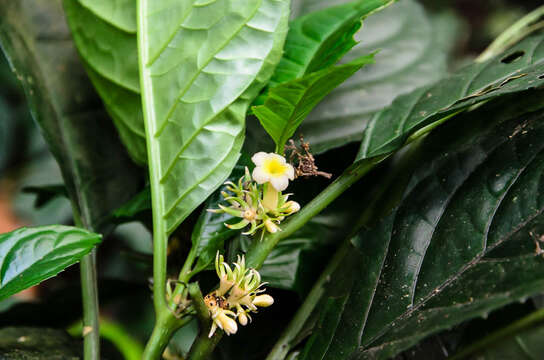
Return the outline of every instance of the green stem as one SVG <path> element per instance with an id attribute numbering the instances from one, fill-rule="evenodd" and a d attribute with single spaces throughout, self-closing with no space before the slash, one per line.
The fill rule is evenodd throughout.
<path id="1" fill-rule="evenodd" d="M 351 166 L 331 184 L 295 215 L 291 219 L 280 232 L 267 236 L 261 241 L 254 241 L 246 254 L 246 262 L 249 267 L 260 268 L 268 255 L 280 240 L 289 236 L 299 229 L 320 212 L 353 184 L 380 162 L 390 155 L 384 155 L 375 158 L 365 159 L 357 162 Z"/>
<path id="2" fill-rule="evenodd" d="M 335 270 L 348 253 L 350 248 L 350 241 L 346 241 L 337 252 L 324 270 L 308 295 L 305 301 L 291 320 L 289 324 L 280 337 L 265 360 L 277 360 L 284 359 L 290 350 L 294 346 L 293 342 L 305 324 L 307 320 L 324 293 L 326 284 L 330 281 L 330 276 Z"/>
<path id="3" fill-rule="evenodd" d="M 83 322 L 84 358 L 86 360 L 100 360 L 100 347 L 99 324 L 98 313 L 99 315 L 96 263 L 96 249 L 93 249 L 90 253 L 83 257 L 80 264 L 83 310 Z"/>
<path id="4" fill-rule="evenodd" d="M 125 330 L 121 325 L 107 319 L 101 318 L 100 321 L 100 336 L 104 339 L 109 340 L 123 356 L 125 360 L 140 360 L 142 357 L 143 349 L 142 345 Z M 82 329 L 82 324 L 80 320 L 67 329 L 67 332 L 74 337 L 80 336 Z"/>
<path id="5" fill-rule="evenodd" d="M 488 335 L 482 339 L 472 344 L 448 359 L 451 360 L 459 360 L 465 358 L 470 355 L 489 346 L 490 345 L 497 342 L 502 339 L 514 335 L 520 331 L 530 327 L 537 323 L 544 321 L 544 309 L 540 309 L 511 324 Z"/>
<path id="6" fill-rule="evenodd" d="M 161 312 L 156 315 L 156 322 L 152 334 L 145 347 L 142 359 L 160 359 L 174 332 L 189 322 L 193 318 L 190 316 L 186 316 L 178 320 L 165 306 Z"/>
<path id="7" fill-rule="evenodd" d="M 210 329 L 202 328 L 201 332 L 193 344 L 190 351 L 189 360 L 205 360 L 209 359 L 213 351 L 221 339 L 223 334 L 223 331 L 217 331 L 210 339 L 207 335 L 207 330 Z"/>
<path id="8" fill-rule="evenodd" d="M 208 336 L 210 330 L 210 326 L 212 325 L 209 311 L 204 302 L 203 297 L 198 284 L 194 283 L 189 284 L 188 290 L 199 320 L 200 332 L 198 336 L 191 347 L 189 356 L 189 360 L 203 360 L 208 359 L 216 346 L 222 337 L 223 332 L 217 331 L 210 339 Z"/>
<path id="9" fill-rule="evenodd" d="M 84 360 L 100 360 L 100 354 L 99 316 L 98 290 L 97 283 L 96 260 L 96 248 L 81 259 L 80 266 L 80 274 L 82 293 L 83 317 L 83 328 L 82 332 L 84 343 Z M 89 225 L 83 222 L 78 210 L 77 206 L 73 203 L 73 217 L 75 226 L 78 227 L 92 230 Z"/>
<path id="10" fill-rule="evenodd" d="M 544 27 L 544 6 L 541 6 L 520 19 L 498 36 L 478 57 L 475 61 L 478 62 L 484 62 L 503 52 L 523 38 L 534 31 L 543 27 Z"/>
<path id="11" fill-rule="evenodd" d="M 152 96 L 149 70 L 146 66 L 147 57 L 146 47 L 150 40 L 147 38 L 148 28 L 146 13 L 149 0 L 137 0 L 137 22 L 138 28 L 137 35 L 140 82 L 140 87 L 142 91 L 142 104 L 146 136 L 146 142 L 148 153 L 148 164 L 152 203 L 153 225 L 153 297 L 156 320 L 154 329 L 144 351 L 143 359 L 159 359 L 171 336 L 179 325 L 179 321 L 173 315 L 167 307 L 166 295 L 167 251 L 168 238 L 166 224 L 162 214 L 164 200 L 161 194 L 159 163 L 160 164 L 159 147 L 155 137 L 157 132 L 154 109 L 153 96 Z"/>

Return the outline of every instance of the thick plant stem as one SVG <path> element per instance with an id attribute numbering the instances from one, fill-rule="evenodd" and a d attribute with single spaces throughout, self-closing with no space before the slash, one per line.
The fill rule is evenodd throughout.
<path id="1" fill-rule="evenodd" d="M 216 332 L 210 339 L 206 333 L 206 329 L 203 329 L 201 334 L 197 338 L 193 344 L 191 348 L 190 354 L 188 360 L 205 360 L 209 359 L 213 351 L 221 339 L 224 332 Z"/>
<path id="2" fill-rule="evenodd" d="M 96 264 L 96 249 L 93 249 L 90 253 L 83 257 L 80 264 L 83 310 L 83 331 L 82 331 L 84 342 L 84 360 L 100 360 L 99 314 L 97 281 Z"/>
<path id="3" fill-rule="evenodd" d="M 309 203 L 286 224 L 282 231 L 268 236 L 262 241 L 254 241 L 247 253 L 246 260 L 248 267 L 260 268 L 268 255 L 281 239 L 288 237 L 307 223 L 311 219 L 322 211 L 322 210 L 380 162 L 390 155 L 384 155 L 379 157 L 362 160 L 352 165 L 340 176 Z"/>
<path id="4" fill-rule="evenodd" d="M 175 331 L 190 321 L 191 317 L 188 316 L 178 320 L 165 306 L 161 312 L 156 315 L 156 322 L 151 336 L 146 345 L 142 358 L 152 360 L 161 359 L 162 355 L 172 336 Z"/>
<path id="5" fill-rule="evenodd" d="M 191 347 L 189 356 L 189 360 L 204 360 L 209 358 L 215 347 L 219 342 L 222 337 L 223 333 L 217 330 L 211 338 L 208 335 L 211 325 L 211 320 L 209 312 L 204 302 L 202 294 L 199 287 L 196 283 L 189 284 L 189 292 L 199 320 L 200 332 L 198 336 Z"/>
<path id="6" fill-rule="evenodd" d="M 167 308 L 166 293 L 167 251 L 168 237 L 165 223 L 162 213 L 164 206 L 161 194 L 160 181 L 161 177 L 159 167 L 160 161 L 158 144 L 155 140 L 156 127 L 153 98 L 151 91 L 150 77 L 146 65 L 148 58 L 146 47 L 150 40 L 147 38 L 148 28 L 146 13 L 149 0 L 137 0 L 137 18 L 138 30 L 137 35 L 139 67 L 140 71 L 140 84 L 142 91 L 142 100 L 148 157 L 148 165 L 152 203 L 153 225 L 153 297 L 156 321 L 154 329 L 144 351 L 143 359 L 159 359 L 171 336 L 180 325 L 175 325 L 179 322 Z"/>
<path id="7" fill-rule="evenodd" d="M 294 344 L 292 344 L 314 309 L 324 292 L 326 284 L 330 281 L 330 277 L 348 253 L 351 246 L 348 239 L 336 253 L 325 269 L 322 273 L 310 292 L 306 298 L 306 300 L 291 320 L 289 324 L 280 337 L 265 360 L 275 360 L 284 359 Z"/>

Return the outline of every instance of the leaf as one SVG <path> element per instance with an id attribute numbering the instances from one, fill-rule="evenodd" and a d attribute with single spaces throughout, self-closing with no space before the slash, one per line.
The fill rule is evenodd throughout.
<path id="1" fill-rule="evenodd" d="M 196 255 L 198 258 L 195 268 L 197 272 L 207 268 L 214 260 L 217 252 L 224 248 L 224 242 L 240 231 L 228 229 L 224 224 L 227 223 L 235 223 L 241 220 L 225 213 L 213 213 L 206 210 L 211 209 L 219 209 L 218 204 L 225 202 L 220 191 L 226 191 L 226 187 L 224 186 L 217 190 L 208 198 L 195 226 L 191 235 L 192 245 L 196 249 Z M 231 174 L 228 179 L 235 183 L 244 175 L 245 169 L 245 157 L 244 161 L 240 161 Z"/>
<path id="2" fill-rule="evenodd" d="M 357 43 L 353 40 L 353 35 L 360 29 L 362 19 L 394 2 L 394 0 L 359 0 L 332 7 L 329 1 L 327 8 L 299 17 L 290 23 L 289 30 L 285 44 L 284 54 L 270 82 L 271 88 L 278 84 L 300 78 L 313 72 L 321 70 L 333 65 L 348 51 Z"/>
<path id="3" fill-rule="evenodd" d="M 471 357 L 467 357 L 467 359 L 492 360 L 525 359 L 536 360 L 540 358 L 544 348 L 541 340 L 544 335 L 544 326 L 539 325 L 522 330 L 510 337 L 500 339 L 483 350 Z"/>
<path id="4" fill-rule="evenodd" d="M 388 106 L 398 96 L 435 81 L 447 74 L 447 60 L 449 51 L 455 42 L 457 23 L 451 16 L 428 16 L 416 1 L 404 0 L 393 4 L 379 12 L 373 14 L 364 20 L 363 28 L 354 36 L 359 43 L 342 60 L 347 62 L 379 49 L 375 59 L 375 63 L 364 68 L 327 96 L 310 114 L 298 131 L 311 144 L 313 153 L 320 153 L 361 139 L 362 133 L 373 114 Z M 299 0 L 300 8 L 303 14 L 322 9 L 345 1 L 333 0 Z"/>
<path id="5" fill-rule="evenodd" d="M 52 200 L 60 196 L 67 197 L 66 188 L 63 184 L 57 184 L 55 185 L 33 186 L 24 187 L 22 190 L 23 193 L 36 195 L 36 199 L 34 204 L 35 208 L 41 208 Z"/>
<path id="6" fill-rule="evenodd" d="M 487 106 L 442 127 L 422 145 L 422 153 L 429 155 L 415 170 L 398 208 L 374 228 L 363 231 L 352 240 L 354 246 L 331 279 L 331 287 L 340 282 L 347 284 L 338 290 L 328 290 L 322 304 L 335 297 L 346 296 L 344 300 L 318 316 L 323 320 L 307 343 L 303 359 L 387 359 L 406 349 L 428 335 L 450 327 L 472 317 L 484 316 L 492 310 L 541 290 L 544 283 L 544 261 L 535 251 L 535 242 L 528 232 L 544 233 L 544 193 L 540 180 L 544 171 L 544 115 L 541 111 L 498 123 L 502 111 L 509 109 L 511 102 L 494 112 L 487 112 Z M 525 97 L 534 97 L 542 109 L 543 92 L 528 92 Z M 471 126 L 472 132 L 466 132 L 467 124 Z"/>
<path id="7" fill-rule="evenodd" d="M 100 242 L 101 236 L 79 228 L 57 225 L 30 228 L 21 228 L 12 232 L 0 235 L 0 301 L 16 293 L 39 283 L 54 276 L 67 267 L 76 263 L 96 245 Z"/>
<path id="8" fill-rule="evenodd" d="M 268 80 L 280 57 L 287 28 L 289 0 L 247 0 L 243 2 L 228 0 L 205 2 L 194 0 L 190 2 L 148 1 L 139 1 L 140 69 L 148 145 L 152 192 L 158 198 L 154 209 L 165 222 L 163 231 L 170 233 L 227 178 L 237 161 L 243 140 L 245 114 L 250 103 Z"/>
<path id="9" fill-rule="evenodd" d="M 152 208 L 151 203 L 151 189 L 147 187 L 116 210 L 114 211 L 113 216 L 119 219 L 132 219 L 146 212 L 151 211 Z"/>
<path id="10" fill-rule="evenodd" d="M 431 86 L 420 88 L 409 94 L 397 98 L 389 108 L 375 115 L 364 132 L 358 159 L 362 159 L 388 153 L 400 148 L 406 141 L 408 137 L 424 127 L 445 119 L 452 115 L 473 105 L 506 94 L 513 93 L 544 86 L 544 45 L 544 32 L 540 31 L 529 36 L 503 54 L 485 62 L 473 64 L 438 82 Z"/>
<path id="11" fill-rule="evenodd" d="M 139 169 L 134 166 L 126 154 L 110 121 L 105 113 L 84 72 L 72 43 L 66 40 L 69 34 L 64 21 L 59 1 L 38 2 L 22 0 L 0 2 L 0 10 L 3 15 L 0 19 L 0 42 L 12 68 L 21 82 L 30 105 L 32 116 L 40 126 L 44 136 L 61 169 L 66 187 L 76 211 L 81 215 L 86 227 L 97 229 L 103 226 L 111 211 L 130 198 L 140 185 Z"/>
<path id="12" fill-rule="evenodd" d="M 108 112 L 112 118 L 123 142 L 134 160 L 143 165 L 147 160 L 144 125 L 139 86 L 137 41 L 136 36 L 136 0 L 63 0 L 63 4 L 71 31 L 78 50 L 84 62 L 88 75 L 104 103 Z"/>
<path id="13" fill-rule="evenodd" d="M 314 107 L 335 88 L 367 64 L 372 63 L 374 54 L 370 54 L 343 65 L 330 67 L 288 82 L 282 83 L 272 88 L 269 92 L 264 105 L 252 107 L 253 112 L 259 119 L 262 125 L 276 143 L 276 151 L 283 153 L 284 146 L 289 139 Z"/>

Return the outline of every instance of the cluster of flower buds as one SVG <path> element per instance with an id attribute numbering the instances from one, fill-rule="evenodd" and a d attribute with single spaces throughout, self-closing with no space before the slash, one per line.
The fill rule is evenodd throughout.
<path id="1" fill-rule="evenodd" d="M 204 298 L 205 303 L 209 310 L 213 321 L 209 336 L 210 338 L 218 328 L 222 329 L 228 335 L 236 333 L 238 328 L 236 320 L 244 327 L 251 319 L 250 312 L 257 312 L 258 307 L 267 307 L 273 304 L 274 301 L 271 295 L 263 294 L 265 290 L 263 288 L 265 284 L 261 282 L 260 274 L 254 269 L 246 269 L 244 257 L 238 256 L 237 262 L 234 263 L 232 268 L 225 262 L 223 256 L 218 253 L 216 256 L 215 265 L 216 271 L 220 280 L 220 284 L 218 289 L 211 292 Z"/>
<path id="2" fill-rule="evenodd" d="M 227 213 L 235 217 L 241 218 L 240 222 L 233 224 L 224 224 L 229 228 L 238 230 L 249 226 L 248 230 L 242 234 L 252 235 L 261 228 L 270 233 L 275 233 L 281 230 L 278 225 L 288 216 L 300 210 L 300 205 L 294 201 L 288 201 L 289 194 L 281 194 L 287 188 L 289 181 L 294 179 L 294 168 L 287 162 L 283 156 L 273 153 L 258 152 L 251 158 L 256 166 L 251 176 L 247 168 L 244 176 L 239 179 L 238 183 L 226 182 L 228 192 L 221 193 L 230 206 L 219 205 L 219 209 L 211 209 L 207 211 L 219 213 Z"/>

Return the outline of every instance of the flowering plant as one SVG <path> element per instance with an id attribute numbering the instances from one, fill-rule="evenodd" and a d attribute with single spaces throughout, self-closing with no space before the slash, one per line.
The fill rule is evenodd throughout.
<path id="1" fill-rule="evenodd" d="M 480 15 L 475 33 L 481 39 L 508 18 L 517 20 L 482 53 L 450 51 L 464 30 L 448 12 L 428 13 L 414 0 L 49 0 L 0 0 L 0 47 L 8 62 L 0 62 L 0 328 L 0 356 L 100 359 L 210 359 L 373 359 L 456 356 L 528 356 L 540 330 L 539 324 L 544 315 L 537 300 L 501 309 L 506 318 L 474 324 L 472 318 L 541 292 L 544 281 L 544 189 L 541 176 L 544 171 L 544 7 L 535 8 L 535 1 L 516 2 L 510 17 L 498 13 L 509 0 Z M 489 330 L 521 314 L 524 318 L 470 345 L 474 328 Z M 81 296 L 73 296 L 74 264 L 80 267 Z M 100 352 L 104 337 L 120 353 Z M 436 2 L 433 7 L 457 7 L 456 3 Z M 447 72 L 448 64 L 466 64 Z M 496 349 L 487 346 L 502 338 Z M 421 340 L 443 330 L 439 337 Z M 522 7 L 532 12 L 520 17 Z M 440 354 L 433 352 L 438 338 Z"/>

